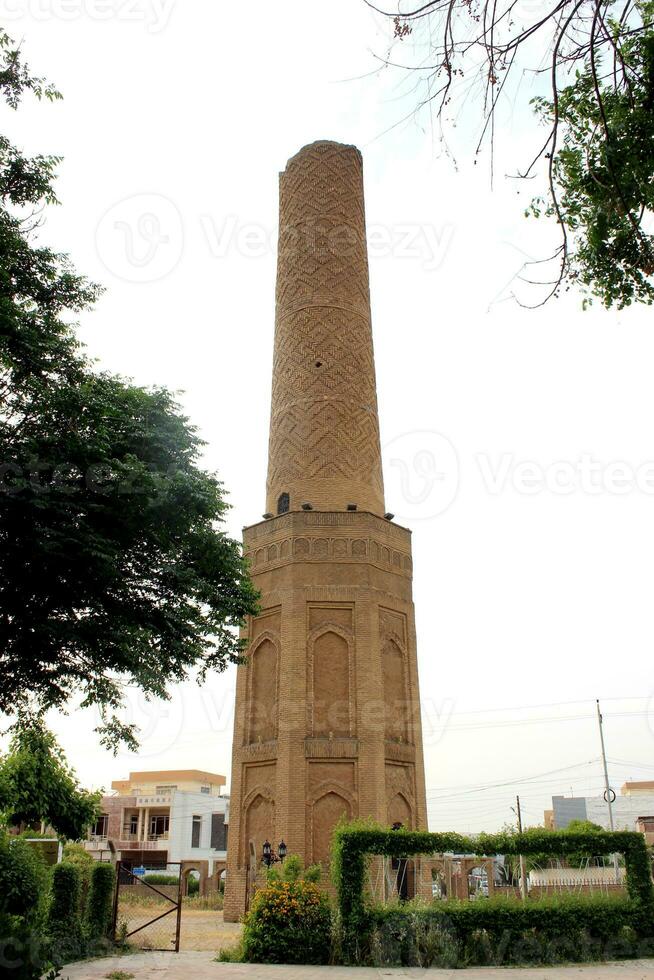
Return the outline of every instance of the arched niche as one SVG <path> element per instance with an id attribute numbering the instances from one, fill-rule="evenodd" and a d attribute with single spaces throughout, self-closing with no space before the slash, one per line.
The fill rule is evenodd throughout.
<path id="1" fill-rule="evenodd" d="M 401 793 L 396 793 L 388 803 L 388 809 L 387 818 L 388 822 L 391 826 L 396 823 L 400 823 L 404 828 L 413 829 L 413 819 L 412 808 L 406 797 Z"/>
<path id="2" fill-rule="evenodd" d="M 333 628 L 326 628 L 310 638 L 310 658 L 312 678 L 312 734 L 316 737 L 337 736 L 346 737 L 351 734 L 350 669 L 350 648 L 348 639 L 344 633 Z"/>
<path id="3" fill-rule="evenodd" d="M 277 729 L 277 691 L 278 657 L 277 645 L 270 636 L 264 635 L 249 654 L 248 665 L 250 685 L 249 698 L 248 741 L 252 743 L 270 741 L 276 739 Z"/>
<path id="4" fill-rule="evenodd" d="M 245 819 L 244 850 L 249 856 L 249 864 L 254 860 L 257 867 L 262 858 L 263 844 L 266 840 L 274 841 L 274 820 L 275 812 L 274 801 L 263 793 L 257 792 L 245 807 Z"/>
<path id="5" fill-rule="evenodd" d="M 384 691 L 385 715 L 385 739 L 393 741 L 408 741 L 408 726 L 407 721 L 410 713 L 408 695 L 405 654 L 395 639 L 387 639 L 383 645 L 382 658 L 382 671 Z"/>
<path id="6" fill-rule="evenodd" d="M 330 860 L 331 837 L 334 828 L 343 816 L 348 820 L 352 818 L 352 808 L 350 802 L 336 790 L 329 790 L 314 802 L 311 815 L 312 843 L 312 863 L 328 864 Z"/>

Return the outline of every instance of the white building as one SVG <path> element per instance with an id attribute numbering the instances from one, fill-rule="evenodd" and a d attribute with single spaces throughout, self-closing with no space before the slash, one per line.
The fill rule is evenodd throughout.
<path id="1" fill-rule="evenodd" d="M 654 781 L 626 782 L 612 805 L 614 830 L 642 831 L 645 835 L 648 843 L 653 843 L 654 837 Z M 552 801 L 553 825 L 555 829 L 565 829 L 574 820 L 587 820 L 599 825 L 606 830 L 610 829 L 608 807 L 603 797 L 575 797 L 553 796 Z"/>
<path id="2" fill-rule="evenodd" d="M 98 858 L 108 860 L 113 855 L 128 868 L 143 867 L 154 870 L 173 870 L 177 863 L 195 867 L 203 881 L 217 877 L 225 867 L 229 813 L 229 798 L 221 793 L 226 781 L 222 775 L 196 770 L 167 771 L 132 772 L 127 780 L 112 781 L 113 795 L 103 797 L 101 816 L 91 829 L 85 847 Z"/>

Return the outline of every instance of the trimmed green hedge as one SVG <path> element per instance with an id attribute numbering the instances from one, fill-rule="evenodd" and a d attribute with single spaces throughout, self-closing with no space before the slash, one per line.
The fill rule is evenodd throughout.
<path id="1" fill-rule="evenodd" d="M 62 863 L 52 868 L 51 895 L 48 919 L 48 929 L 51 946 L 51 957 L 54 963 L 60 964 L 85 956 L 85 948 L 80 911 L 81 873 L 77 865 Z"/>
<path id="2" fill-rule="evenodd" d="M 91 873 L 91 879 L 86 908 L 86 929 L 89 940 L 94 941 L 109 940 L 112 922 L 115 875 L 113 865 L 96 862 Z"/>
<path id="3" fill-rule="evenodd" d="M 373 944 L 386 934 L 388 949 L 397 948 L 397 963 L 410 963 L 420 934 L 431 933 L 431 944 L 457 959 L 456 965 L 474 961 L 474 951 L 486 949 L 484 962 L 495 962 L 502 947 L 509 951 L 510 962 L 546 961 L 557 958 L 547 953 L 553 942 L 565 939 L 571 949 L 620 942 L 622 952 L 612 948 L 612 955 L 643 955 L 643 940 L 654 938 L 654 892 L 647 849 L 642 834 L 601 832 L 583 833 L 531 830 L 521 835 L 502 834 L 467 837 L 453 833 L 433 833 L 391 829 L 358 822 L 337 827 L 333 838 L 332 869 L 340 913 L 342 952 L 346 961 L 360 962 L 372 956 Z M 366 905 L 364 893 L 366 865 L 371 855 L 396 857 L 449 853 L 484 856 L 534 854 L 560 859 L 573 852 L 589 857 L 617 853 L 625 855 L 628 899 L 612 899 L 542 902 L 537 904 L 485 901 L 435 904 L 429 906 L 372 908 Z M 525 947 L 517 958 L 512 959 L 518 946 Z"/>
<path id="4" fill-rule="evenodd" d="M 2 976 L 14 980 L 39 980 L 47 967 L 47 955 L 42 938 L 45 914 L 45 902 L 44 895 L 47 889 L 48 871 L 35 850 L 19 838 L 11 837 L 0 828 L 0 961 Z"/>

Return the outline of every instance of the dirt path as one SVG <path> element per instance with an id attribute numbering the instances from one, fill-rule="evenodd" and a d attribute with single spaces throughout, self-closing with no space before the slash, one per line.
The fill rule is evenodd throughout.
<path id="1" fill-rule="evenodd" d="M 182 909 L 180 949 L 184 951 L 213 951 L 215 955 L 221 948 L 236 945 L 241 935 L 242 927 L 239 923 L 224 923 L 222 911 L 199 911 Z"/>

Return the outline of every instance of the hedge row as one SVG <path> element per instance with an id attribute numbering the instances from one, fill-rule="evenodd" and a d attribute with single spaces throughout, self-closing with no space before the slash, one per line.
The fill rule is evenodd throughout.
<path id="1" fill-rule="evenodd" d="M 82 873 L 76 864 L 61 863 L 52 869 L 51 896 L 48 919 L 49 954 L 52 962 L 59 965 L 77 959 L 100 954 L 108 949 L 112 922 L 112 904 L 115 876 L 112 864 L 97 863 L 92 867 L 89 890 L 84 904 L 80 901 Z"/>
<path id="2" fill-rule="evenodd" d="M 483 962 L 494 962 L 503 955 L 513 962 L 556 960 L 555 942 L 586 951 L 584 958 L 618 942 L 625 955 L 643 955 L 643 948 L 654 935 L 654 897 L 649 858 L 643 835 L 635 833 L 576 833 L 534 830 L 521 834 L 480 835 L 473 837 L 384 828 L 360 821 L 338 827 L 334 833 L 332 867 L 340 915 L 343 956 L 346 962 L 360 962 L 372 956 L 374 947 L 397 951 L 395 962 L 408 963 L 420 960 L 420 943 L 432 945 L 442 958 L 450 955 L 462 963 L 474 961 L 475 950 L 483 950 Z M 421 908 L 401 906 L 375 909 L 366 903 L 364 889 L 367 863 L 373 854 L 398 858 L 421 854 L 431 855 L 444 853 L 471 854 L 480 856 L 536 854 L 558 859 L 572 853 L 591 857 L 621 852 L 625 857 L 628 899 L 540 903 L 528 905 L 480 900 L 474 903 L 449 903 Z"/>
<path id="3" fill-rule="evenodd" d="M 91 870 L 89 888 L 82 903 L 81 874 L 79 866 L 65 862 L 49 869 L 36 851 L 25 842 L 0 830 L 0 975 L 11 980 L 37 980 L 45 975 L 49 980 L 57 975 L 56 967 L 70 960 L 91 955 L 100 955 L 108 950 L 111 921 L 114 874 L 111 865 L 95 864 Z"/>

